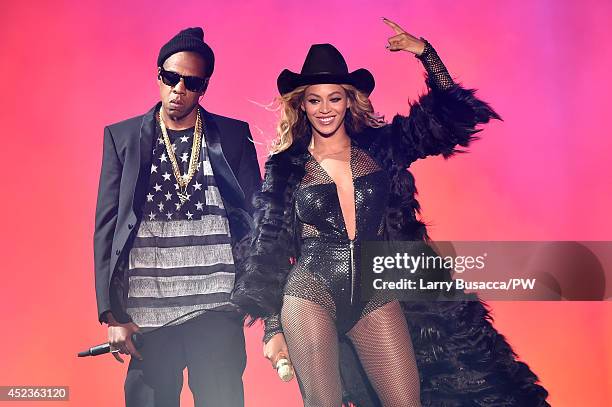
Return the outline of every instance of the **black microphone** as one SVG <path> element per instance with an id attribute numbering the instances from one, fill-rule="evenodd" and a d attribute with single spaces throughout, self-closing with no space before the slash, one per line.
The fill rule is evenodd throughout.
<path id="1" fill-rule="evenodd" d="M 111 347 L 110 343 L 105 343 L 89 348 L 88 350 L 78 353 L 78 357 L 82 357 L 95 356 L 111 352 Z M 136 349 L 141 348 L 144 343 L 143 334 L 139 333 L 133 333 L 131 336 L 132 343 L 133 343 Z"/>

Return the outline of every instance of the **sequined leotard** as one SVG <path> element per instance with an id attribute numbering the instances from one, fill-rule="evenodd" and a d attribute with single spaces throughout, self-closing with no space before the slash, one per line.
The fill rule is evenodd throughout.
<path id="1" fill-rule="evenodd" d="M 301 243 L 301 254 L 288 277 L 284 294 L 309 300 L 319 304 L 328 311 L 336 323 L 339 333 L 346 333 L 359 319 L 370 311 L 385 303 L 381 300 L 373 299 L 363 304 L 360 297 L 359 276 L 359 252 L 361 241 L 381 240 L 383 229 L 383 216 L 389 193 L 389 181 L 387 175 L 366 152 L 351 144 L 350 165 L 354 186 L 354 197 L 356 221 L 356 234 L 354 239 L 349 239 L 338 197 L 336 185 L 319 163 L 311 156 L 306 165 L 306 173 L 296 193 L 296 213 Z"/>

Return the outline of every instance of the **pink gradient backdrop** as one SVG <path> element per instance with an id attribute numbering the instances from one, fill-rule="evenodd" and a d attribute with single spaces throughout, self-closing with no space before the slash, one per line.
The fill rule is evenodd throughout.
<path id="1" fill-rule="evenodd" d="M 408 53 L 389 54 L 384 47 L 391 32 L 381 21 L 382 15 L 396 21 L 411 33 L 426 37 L 436 47 L 452 74 L 467 86 L 474 87 L 506 120 L 489 125 L 470 153 L 447 161 L 436 158 L 414 164 L 424 216 L 435 239 L 559 239 L 610 240 L 612 196 L 609 167 L 612 145 L 608 128 L 611 50 L 606 44 L 612 32 L 609 25 L 612 3 L 605 1 L 549 1 L 530 2 L 452 1 L 306 2 L 256 1 L 109 2 L 67 1 L 4 2 L 0 19 L 0 77 L 2 81 L 2 183 L 1 286 L 0 385 L 70 385 L 73 406 L 114 406 L 122 404 L 122 386 L 125 370 L 109 356 L 78 360 L 75 352 L 105 339 L 106 331 L 97 324 L 93 283 L 92 232 L 104 125 L 145 112 L 156 102 L 155 61 L 159 47 L 182 27 L 202 25 L 219 61 L 203 104 L 212 111 L 249 121 L 258 142 L 270 140 L 275 117 L 252 102 L 267 103 L 275 96 L 275 78 L 284 67 L 299 70 L 310 43 L 332 42 L 346 55 L 350 68 L 368 67 L 378 80 L 372 99 L 377 110 L 390 116 L 408 110 L 408 102 L 424 91 L 422 68 Z M 541 378 L 554 406 L 602 406 L 611 405 L 612 373 L 612 305 L 607 303 L 491 303 L 497 326 Z M 248 406 L 301 406 L 296 383 L 282 384 L 261 354 L 260 328 L 247 330 L 248 365 L 244 378 Z M 257 146 L 261 163 L 266 156 L 265 145 Z"/>

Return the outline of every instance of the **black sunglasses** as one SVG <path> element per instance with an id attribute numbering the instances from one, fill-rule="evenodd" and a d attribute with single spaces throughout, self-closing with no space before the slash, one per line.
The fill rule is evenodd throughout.
<path id="1" fill-rule="evenodd" d="M 204 88 L 208 81 L 208 78 L 202 78 L 194 76 L 184 76 L 179 74 L 175 72 L 164 70 L 161 66 L 158 69 L 158 76 L 162 81 L 165 85 L 173 87 L 179 83 L 182 78 L 186 89 L 193 92 L 201 92 Z"/>

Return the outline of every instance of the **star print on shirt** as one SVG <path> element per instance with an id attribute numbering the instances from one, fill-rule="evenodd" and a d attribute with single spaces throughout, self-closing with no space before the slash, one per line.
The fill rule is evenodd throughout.
<path id="1" fill-rule="evenodd" d="M 164 144 L 164 142 L 162 138 L 160 137 L 157 139 L 159 145 L 160 144 Z"/>
<path id="2" fill-rule="evenodd" d="M 208 203 L 203 198 L 207 189 L 207 179 L 204 174 L 199 174 L 203 169 L 208 171 L 205 153 L 197 164 L 196 174 L 187 187 L 183 189 L 175 177 L 170 158 L 173 150 L 166 150 L 165 144 L 156 148 L 159 153 L 152 155 L 153 161 L 151 167 L 150 191 L 145 192 L 146 199 L 144 199 L 146 207 L 143 211 L 143 220 L 150 222 L 160 222 L 193 221 L 200 220 L 201 216 L 208 216 Z M 179 171 L 187 171 L 187 167 L 191 158 L 192 147 L 190 143 L 194 139 L 190 136 L 184 136 L 179 133 L 173 141 L 174 154 L 179 165 Z"/>

